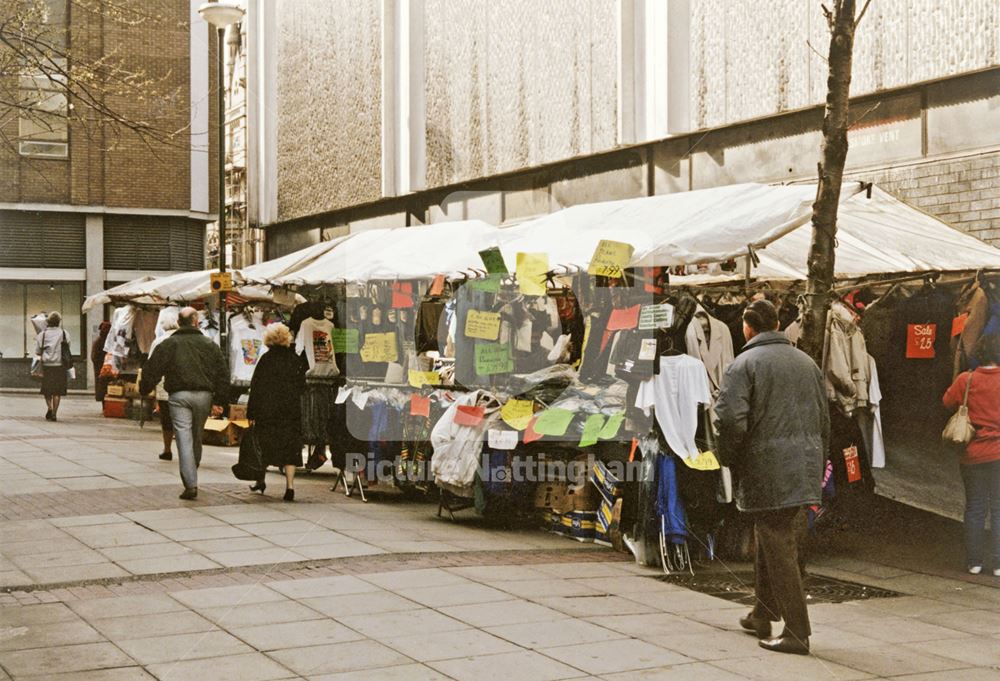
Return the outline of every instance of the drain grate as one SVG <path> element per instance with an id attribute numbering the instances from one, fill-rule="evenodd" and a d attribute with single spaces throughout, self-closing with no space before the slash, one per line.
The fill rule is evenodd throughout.
<path id="1" fill-rule="evenodd" d="M 754 599 L 754 575 L 752 571 L 739 571 L 737 572 L 710 572 L 696 575 L 684 574 L 658 575 L 656 579 L 726 600 L 752 606 Z M 889 590 L 817 575 L 807 575 L 804 586 L 809 603 L 839 603 L 877 598 L 891 598 L 903 595 Z"/>

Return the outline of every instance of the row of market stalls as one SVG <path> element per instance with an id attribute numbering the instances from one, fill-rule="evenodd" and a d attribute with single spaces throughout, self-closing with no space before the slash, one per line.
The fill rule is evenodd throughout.
<path id="1" fill-rule="evenodd" d="M 365 231 L 337 238 L 233 273 L 229 344 L 234 386 L 246 386 L 262 347 L 263 325 L 279 317 L 290 325 L 309 369 L 302 419 L 313 466 L 329 457 L 337 468 L 364 469 L 356 484 L 379 481 L 414 495 L 433 494 L 444 509 L 470 508 L 501 521 L 539 516 L 567 536 L 628 546 L 641 561 L 686 570 L 692 554 L 739 553 L 741 538 L 731 508 L 731 476 L 712 455 L 711 409 L 726 367 L 743 345 L 739 315 L 753 296 L 767 296 L 779 308 L 782 330 L 796 338 L 816 186 L 745 185 L 577 206 L 508 228 L 468 221 Z M 839 213 L 836 267 L 838 300 L 830 314 L 826 366 L 835 428 L 824 488 L 830 499 L 864 488 L 955 518 L 962 507 L 957 464 L 936 447 L 945 418 L 939 399 L 957 369 L 967 365 L 974 334 L 1000 331 L 1000 324 L 963 328 L 964 320 L 1000 311 L 1000 296 L 990 272 L 1000 271 L 1000 251 L 868 185 L 845 185 Z M 209 271 L 129 283 L 88 299 L 84 308 L 102 303 L 158 312 L 181 303 L 204 301 L 209 331 L 214 307 Z"/>

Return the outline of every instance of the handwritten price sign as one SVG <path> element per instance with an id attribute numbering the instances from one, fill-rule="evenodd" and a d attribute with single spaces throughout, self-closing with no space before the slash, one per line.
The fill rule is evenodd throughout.
<path id="1" fill-rule="evenodd" d="M 500 313 L 471 310 L 468 313 L 464 330 L 466 337 L 492 341 L 494 341 L 498 338 L 500 326 Z"/>
<path id="2" fill-rule="evenodd" d="M 931 359 L 935 357 L 935 345 L 937 330 L 937 325 L 932 323 L 927 324 L 908 324 L 907 332 L 906 359 Z"/>
<path id="3" fill-rule="evenodd" d="M 634 252 L 634 247 L 630 244 L 608 240 L 601 240 L 598 244 L 592 257 L 588 269 L 588 274 L 595 276 L 601 276 L 611 278 L 621 278 Z"/>

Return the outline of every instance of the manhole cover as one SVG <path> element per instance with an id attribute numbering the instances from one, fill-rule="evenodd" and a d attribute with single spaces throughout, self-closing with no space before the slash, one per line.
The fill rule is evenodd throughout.
<path id="1" fill-rule="evenodd" d="M 748 605 L 752 605 L 754 598 L 754 575 L 752 571 L 740 571 L 736 572 L 712 572 L 694 575 L 686 574 L 660 575 L 657 579 L 726 600 Z M 856 583 L 817 575 L 807 575 L 805 582 L 805 589 L 808 601 L 812 603 L 840 603 L 849 601 L 898 597 L 900 593 Z"/>

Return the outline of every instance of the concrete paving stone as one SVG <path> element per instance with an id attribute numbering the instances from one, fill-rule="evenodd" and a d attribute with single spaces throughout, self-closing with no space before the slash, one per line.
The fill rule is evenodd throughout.
<path id="1" fill-rule="evenodd" d="M 118 565 L 133 574 L 163 574 L 177 572 L 185 572 L 220 568 L 219 564 L 214 562 L 207 557 L 195 554 L 165 556 L 142 559 L 126 560 L 117 561 Z"/>
<path id="2" fill-rule="evenodd" d="M 162 543 L 97 549 L 102 554 L 113 562 L 170 556 L 186 555 L 193 553 L 191 549 L 181 544 L 170 542 Z"/>
<path id="3" fill-rule="evenodd" d="M 369 543 L 387 552 L 396 554 L 409 553 L 437 553 L 460 552 L 468 549 L 436 540 L 418 541 L 384 541 L 380 539 L 369 537 Z M 492 550 L 489 546 L 479 543 L 479 550 Z"/>
<path id="4" fill-rule="evenodd" d="M 36 650 L 27 650 L 0 652 L 0 665 L 16 679 L 23 676 L 36 675 L 44 677 L 61 673 L 78 672 L 119 667 L 133 666 L 135 662 L 110 642 L 102 642 L 74 645 L 48 647 L 43 655 Z"/>
<path id="5" fill-rule="evenodd" d="M 913 646 L 899 646 L 892 643 L 858 649 L 829 649 L 816 654 L 820 658 L 869 673 L 875 676 L 890 676 L 965 668 L 973 665 L 953 659 L 946 658 L 920 651 Z"/>
<path id="6" fill-rule="evenodd" d="M 22 572 L 18 570 L 4 570 L 0 572 L 0 587 L 15 586 L 27 586 L 33 583 L 32 579 Z"/>
<path id="7" fill-rule="evenodd" d="M 851 631 L 828 624 L 817 623 L 812 625 L 812 632 L 810 639 L 812 650 L 816 653 L 820 653 L 824 650 L 831 649 L 847 649 L 869 647 L 883 645 L 883 641 L 871 635 Z M 780 627 L 776 624 L 774 628 L 776 632 L 780 632 Z"/>
<path id="8" fill-rule="evenodd" d="M 537 599 L 537 602 L 555 610 L 577 617 L 592 617 L 612 615 L 643 614 L 657 613 L 656 609 L 637 602 L 613 595 L 562 597 Z"/>
<path id="9" fill-rule="evenodd" d="M 360 615 L 344 615 L 334 617 L 341 623 L 352 629 L 372 638 L 397 635 L 401 632 L 455 631 L 469 628 L 466 624 L 433 610 L 425 609 L 397 611 Z"/>
<path id="10" fill-rule="evenodd" d="M 473 583 L 431 587 L 409 588 L 395 590 L 399 595 L 429 607 L 437 608 L 446 606 L 482 603 L 509 600 L 514 599 L 509 593 L 480 584 Z"/>
<path id="11" fill-rule="evenodd" d="M 5 542 L 0 545 L 0 550 L 5 558 L 12 559 L 17 557 L 30 555 L 49 554 L 57 552 L 75 552 L 88 550 L 88 546 L 74 538 L 63 535 L 63 537 L 21 542 Z"/>
<path id="12" fill-rule="evenodd" d="M 814 656 L 786 655 L 766 652 L 758 648 L 760 654 L 755 656 L 715 661 L 710 664 L 754 681 L 800 681 L 816 679 L 836 679 L 840 681 L 849 681 L 874 678 L 866 672 Z"/>
<path id="13" fill-rule="evenodd" d="M 322 529 L 303 533 L 279 534 L 268 534 L 266 540 L 274 545 L 291 548 L 306 546 L 343 543 L 357 543 L 350 537 L 330 530 Z"/>
<path id="14" fill-rule="evenodd" d="M 702 633 L 709 634 L 718 631 L 710 626 L 691 621 L 684 617 L 668 613 L 653 613 L 651 614 L 625 615 L 615 615 L 587 618 L 591 622 L 628 636 L 646 639 L 658 637 L 665 639 L 673 635 Z"/>
<path id="15" fill-rule="evenodd" d="M 231 586 L 177 591 L 171 592 L 170 596 L 186 606 L 197 609 L 236 605 L 281 601 L 287 600 L 283 595 L 261 584 L 242 584 Z"/>
<path id="16" fill-rule="evenodd" d="M 574 579 L 569 581 L 587 586 L 599 592 L 616 595 L 637 594 L 644 596 L 648 594 L 676 592 L 678 587 L 644 575 L 622 575 L 624 576 Z"/>
<path id="17" fill-rule="evenodd" d="M 567 619 L 550 622 L 523 623 L 484 628 L 486 631 L 525 648 L 537 649 L 589 643 L 628 638 L 622 634 L 582 620 Z"/>
<path id="18" fill-rule="evenodd" d="M 154 681 L 155 677 L 146 672 L 142 667 L 132 666 L 118 668 L 61 674 L 40 676 L 31 675 L 31 676 L 18 677 L 18 681 Z"/>
<path id="19" fill-rule="evenodd" d="M 374 641 L 363 640 L 338 644 L 334 647 L 325 645 L 294 648 L 272 652 L 268 654 L 286 667 L 303 676 L 312 676 L 386 667 L 411 663 L 411 659 L 386 646 Z"/>
<path id="20" fill-rule="evenodd" d="M 405 664 L 396 666 L 367 670 L 360 670 L 309 677 L 309 681 L 450 681 L 450 678 L 430 668 L 420 664 Z"/>
<path id="21" fill-rule="evenodd" d="M 971 668 L 961 670 L 961 675 L 959 678 L 954 671 L 933 672 L 922 674 L 908 675 L 893 677 L 893 681 L 956 681 L 957 678 L 961 681 L 1000 681 L 1000 670 L 996 669 Z"/>
<path id="22" fill-rule="evenodd" d="M 6 651 L 45 648 L 86 643 L 93 643 L 103 641 L 104 637 L 83 621 L 71 621 L 13 627 L 0 625 L 0 651 Z M 44 651 L 40 651 L 39 655 L 44 655 Z"/>
<path id="23" fill-rule="evenodd" d="M 65 582 L 74 582 L 123 577 L 128 576 L 127 572 L 118 566 L 111 563 L 98 563 L 90 565 L 71 566 L 48 568 L 32 568 L 23 570 L 38 584 L 53 584 Z"/>
<path id="24" fill-rule="evenodd" d="M 133 523 L 126 524 L 117 523 L 109 525 L 101 525 L 81 527 L 65 528 L 68 533 L 74 536 L 80 541 L 93 548 L 102 548 L 151 544 L 169 541 L 167 538 L 156 532 L 151 531 Z"/>
<path id="25" fill-rule="evenodd" d="M 579 670 L 532 651 L 520 651 L 495 655 L 462 658 L 428 663 L 429 666 L 459 681 L 509 681 L 512 677 L 512 670 L 516 670 L 516 681 L 555 681 L 578 678 L 582 675 Z"/>
<path id="26" fill-rule="evenodd" d="M 960 606 L 939 600 L 914 596 L 903 596 L 905 597 L 872 599 L 853 604 L 853 611 L 858 613 L 862 617 L 875 617 L 879 618 L 891 616 L 906 617 L 926 617 L 940 613 L 953 612 L 964 609 Z"/>
<path id="27" fill-rule="evenodd" d="M 266 586 L 290 598 L 299 599 L 326 596 L 334 596 L 374 592 L 378 592 L 380 588 L 354 576 L 346 575 L 336 575 L 338 576 L 266 582 Z"/>
<path id="28" fill-rule="evenodd" d="M 207 554 L 208 558 L 226 567 L 238 567 L 256 565 L 270 565 L 291 562 L 299 562 L 307 559 L 301 554 L 281 547 L 257 550 L 214 552 Z"/>
<path id="29" fill-rule="evenodd" d="M 548 579 L 550 575 L 531 566 L 509 565 L 494 565 L 492 566 L 476 566 L 445 568 L 445 571 L 464 578 L 487 584 L 493 584 L 497 582 L 535 580 Z"/>
<path id="30" fill-rule="evenodd" d="M 307 559 L 318 560 L 383 554 L 387 551 L 372 545 L 353 541 L 349 542 L 328 543 L 311 545 L 302 545 L 294 547 L 295 553 L 300 555 Z"/>
<path id="31" fill-rule="evenodd" d="M 565 580 L 553 578 L 541 580 L 526 580 L 495 583 L 495 587 L 520 598 L 531 599 L 536 599 L 558 597 L 587 596 L 597 596 L 605 593 L 573 580 Z"/>
<path id="32" fill-rule="evenodd" d="M 519 651 L 518 647 L 504 640 L 473 628 L 457 631 L 420 633 L 402 636 L 394 635 L 378 638 L 382 643 L 418 661 L 423 662 L 475 655 L 486 655 Z"/>
<path id="33" fill-rule="evenodd" d="M 77 614 L 62 603 L 43 604 L 22 606 L 12 606 L 0 607 L 0 622 L 3 626 L 16 627 L 75 621 L 79 620 Z"/>
<path id="34" fill-rule="evenodd" d="M 160 681 L 191 681 L 195 680 L 230 681 L 276 681 L 282 679 L 294 678 L 294 674 L 280 664 L 260 653 L 222 656 L 210 658 L 194 659 L 150 665 L 146 668 Z"/>
<path id="35" fill-rule="evenodd" d="M 553 622 L 566 619 L 566 614 L 542 605 L 521 600 L 511 600 L 499 602 L 443 607 L 439 609 L 442 613 L 478 628 L 522 623 L 541 622 Z"/>
<path id="36" fill-rule="evenodd" d="M 634 639 L 627 639 L 548 648 L 538 651 L 543 654 L 594 675 L 660 667 L 691 662 L 691 658 L 652 644 Z"/>
<path id="37" fill-rule="evenodd" d="M 329 620 L 318 620 L 303 623 L 299 621 L 265 624 L 254 626 L 241 626 L 231 621 L 225 626 L 232 634 L 259 651 L 270 651 L 290 648 L 329 644 L 334 644 L 365 639 L 362 635 L 336 622 Z"/>
<path id="38" fill-rule="evenodd" d="M 214 518 L 222 522 L 236 524 L 279 522 L 289 521 L 298 519 L 296 516 L 284 510 L 253 505 L 240 504 L 217 507 L 203 507 L 197 510 L 201 513 Z"/>
<path id="39" fill-rule="evenodd" d="M 116 645 L 141 664 L 147 665 L 193 659 L 228 656 L 255 652 L 252 648 L 228 633 L 221 631 L 204 631 L 206 632 L 186 633 L 116 641 Z"/>
<path id="40" fill-rule="evenodd" d="M 931 654 L 963 663 L 969 666 L 1000 668 L 1000 646 L 996 645 L 996 640 L 986 636 L 957 639 L 952 638 L 943 640 L 925 641 L 918 643 L 906 644 L 902 647 L 924 654 Z"/>
<path id="41" fill-rule="evenodd" d="M 131 486 L 127 483 L 116 479 L 112 477 L 100 475 L 102 476 L 72 477 L 58 478 L 59 485 L 68 490 L 97 490 L 123 488 Z"/>
<path id="42" fill-rule="evenodd" d="M 727 671 L 703 662 L 698 662 L 655 669 L 635 670 L 621 673 L 607 674 L 600 677 L 606 681 L 746 681 L 747 677 Z"/>
<path id="43" fill-rule="evenodd" d="M 49 519 L 49 522 L 56 527 L 78 527 L 96 525 L 103 525 L 119 523 L 130 523 L 130 520 L 122 514 L 111 514 L 87 515 L 62 517 Z"/>
<path id="44" fill-rule="evenodd" d="M 184 527 L 173 529 L 163 529 L 159 533 L 168 539 L 179 542 L 200 540 L 233 538 L 238 537 L 247 537 L 251 535 L 236 527 L 228 525 L 210 525 L 199 527 Z"/>
<path id="45" fill-rule="evenodd" d="M 199 612 L 211 621 L 227 628 L 234 626 L 250 626 L 288 622 L 315 620 L 323 618 L 322 614 L 294 601 L 285 600 L 276 602 L 254 603 L 206 608 L 199 608 Z"/>
<path id="46" fill-rule="evenodd" d="M 172 508 L 126 512 L 119 514 L 123 517 L 142 524 L 148 527 L 161 521 L 176 519 L 181 520 L 187 520 L 191 522 L 196 522 L 200 519 L 204 519 L 206 515 L 198 510 L 185 507 Z"/>
<path id="47" fill-rule="evenodd" d="M 852 621 L 848 620 L 829 626 L 863 636 L 867 636 L 874 640 L 890 643 L 906 643 L 949 638 L 961 638 L 967 636 L 967 632 L 957 630 L 909 617 L 893 617 L 889 616 L 873 620 Z M 934 619 L 941 615 L 933 615 Z"/>
<path id="48" fill-rule="evenodd" d="M 142 520 L 136 519 L 137 522 L 150 529 L 161 533 L 166 530 L 188 529 L 210 527 L 226 527 L 229 525 L 213 517 L 197 513 L 191 509 L 169 509 L 172 510 L 190 510 L 195 515 L 189 516 L 171 516 L 160 518 Z"/>
<path id="49" fill-rule="evenodd" d="M 212 622 L 191 611 L 167 612 L 97 619 L 91 620 L 91 624 L 106 637 L 112 640 L 124 640 L 210 631 L 216 628 Z"/>
<path id="50" fill-rule="evenodd" d="M 423 606 L 392 593 L 383 591 L 376 592 L 335 596 L 327 596 L 301 599 L 302 603 L 328 616 L 337 618 L 355 615 L 368 615 L 409 610 L 419 610 Z M 487 607 L 488 603 L 482 606 Z"/>
<path id="51" fill-rule="evenodd" d="M 265 536 L 279 534 L 287 534 L 296 533 L 303 534 L 315 531 L 322 531 L 326 528 L 303 519 L 286 519 L 281 521 L 259 522 L 245 522 L 241 520 L 232 521 L 235 526 L 251 534 L 258 536 Z"/>
<path id="52" fill-rule="evenodd" d="M 699 612 L 705 610 L 716 610 L 723 609 L 746 610 L 746 606 L 704 594 L 683 589 L 661 591 L 659 590 L 646 593 L 636 592 L 621 593 L 623 597 L 645 604 L 667 613 L 683 614 Z"/>
<path id="53" fill-rule="evenodd" d="M 441 586 L 471 583 L 467 579 L 438 568 L 429 568 L 404 571 L 395 571 L 358 575 L 361 579 L 386 589 L 397 590 L 405 588 L 415 588 Z"/>
<path id="54" fill-rule="evenodd" d="M 250 536 L 221 539 L 213 539 L 186 541 L 181 543 L 188 548 L 203 554 L 211 553 L 268 549 L 274 549 L 275 545 L 259 537 Z"/>
<path id="55" fill-rule="evenodd" d="M 11 557 L 11 562 L 16 566 L 23 568 L 34 568 L 63 567 L 75 565 L 84 565 L 104 562 L 108 562 L 108 558 L 98 552 L 91 549 L 84 549 L 76 551 L 62 551 L 51 553 L 30 554 Z"/>
<path id="56" fill-rule="evenodd" d="M 965 608 L 978 608 L 987 607 L 1000 609 L 1000 590 L 991 586 L 968 586 L 964 588 L 951 591 L 932 593 L 931 597 L 948 604 Z"/>
<path id="57" fill-rule="evenodd" d="M 736 610 L 731 608 L 715 609 L 685 613 L 684 617 L 694 621 L 714 627 L 714 628 L 726 631 L 742 631 L 738 621 L 749 610 L 749 606 L 745 606 L 744 610 Z M 815 625 L 817 624 L 816 620 L 811 617 L 811 622 Z M 812 614 L 812 608 L 809 609 L 810 617 Z"/>
<path id="58" fill-rule="evenodd" d="M 993 610 L 965 610 L 948 613 L 941 613 L 921 619 L 928 624 L 946 628 L 950 630 L 965 632 L 975 634 L 986 634 L 995 635 L 1000 634 L 1000 612 Z"/>
<path id="59" fill-rule="evenodd" d="M 129 616 L 134 616 L 187 610 L 184 605 L 166 595 L 158 594 L 156 595 L 133 595 L 83 600 L 73 600 L 66 603 L 73 612 L 87 620 L 102 619 Z"/>
<path id="60" fill-rule="evenodd" d="M 759 652 L 758 640 L 745 632 L 717 631 L 708 633 L 673 634 L 669 636 L 643 635 L 638 638 L 680 653 L 689 658 L 700 661 L 709 661 L 750 656 Z"/>

